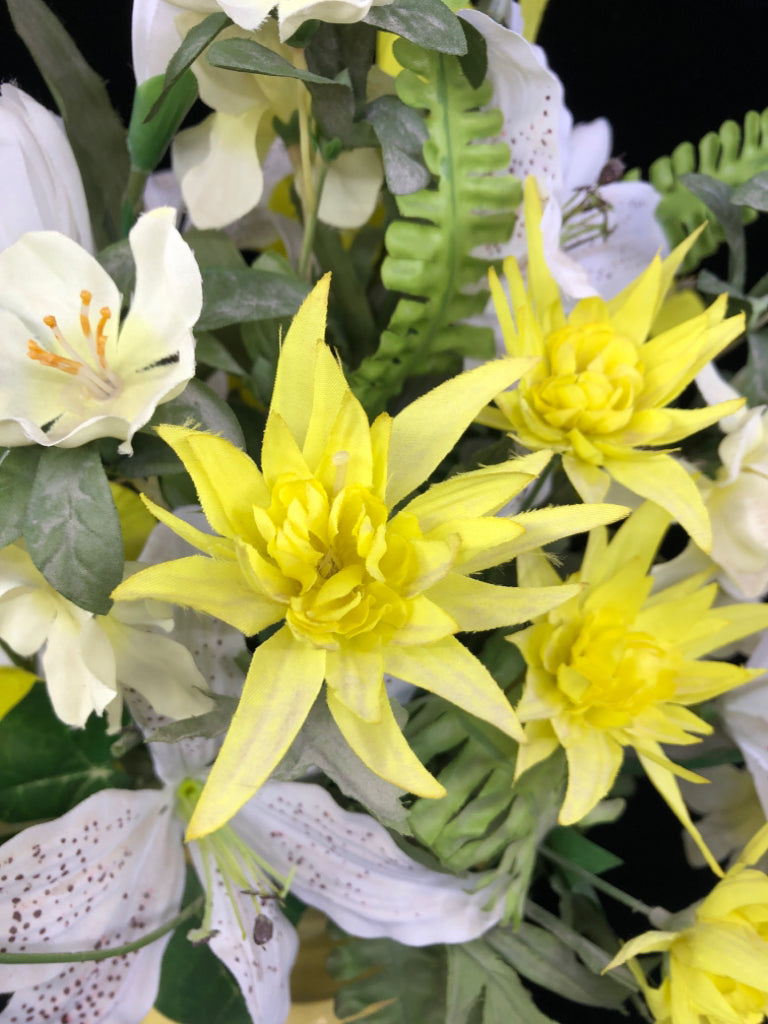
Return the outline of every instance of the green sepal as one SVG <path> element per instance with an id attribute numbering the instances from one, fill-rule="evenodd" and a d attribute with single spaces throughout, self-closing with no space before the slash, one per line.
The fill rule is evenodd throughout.
<path id="1" fill-rule="evenodd" d="M 164 156 L 171 141 L 198 95 L 197 81 L 192 71 L 186 68 L 169 89 L 165 88 L 165 75 L 157 75 L 136 86 L 128 132 L 127 141 L 132 167 L 147 173 L 154 171 Z M 149 112 L 156 109 L 156 113 L 150 119 Z"/>
<path id="2" fill-rule="evenodd" d="M 24 527 L 29 499 L 42 450 L 39 446 L 31 445 L 9 449 L 5 449 L 0 456 L 0 549 L 12 543 L 23 535 Z"/>
<path id="3" fill-rule="evenodd" d="M 104 469 L 95 446 L 85 445 L 75 448 L 52 447 L 43 449 L 29 497 L 24 528 L 24 539 L 33 562 L 46 579 L 59 593 L 81 607 L 96 614 L 107 614 L 112 604 L 110 594 L 121 581 L 123 573 L 123 543 L 119 519 Z"/>
<path id="4" fill-rule="evenodd" d="M 85 61 L 73 40 L 50 9 L 40 0 L 7 0 L 14 28 L 29 50 L 57 105 L 83 181 L 96 247 L 100 248 L 119 237 L 121 202 L 129 171 L 124 129 L 110 102 L 104 83 Z"/>
<path id="5" fill-rule="evenodd" d="M 131 779 L 111 755 L 111 739 L 107 734 L 104 719 L 91 715 L 83 729 L 74 730 L 59 720 L 54 713 L 44 683 L 37 683 L 25 698 L 0 720 L 0 818 L 3 823 L 31 822 L 60 816 L 97 791 L 107 788 L 131 788 Z"/>

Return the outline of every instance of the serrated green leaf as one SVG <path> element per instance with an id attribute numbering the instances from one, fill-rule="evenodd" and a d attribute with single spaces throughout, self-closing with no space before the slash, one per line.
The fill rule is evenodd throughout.
<path id="1" fill-rule="evenodd" d="M 216 267 L 202 270 L 204 304 L 202 313 L 197 325 L 199 330 L 210 330 L 231 324 L 290 316 L 294 315 L 309 291 L 309 286 L 300 280 L 283 275 L 259 270 Z"/>
<path id="2" fill-rule="evenodd" d="M 171 58 L 166 69 L 162 90 L 146 116 L 145 121 L 149 121 L 157 115 L 164 103 L 169 92 L 205 49 L 231 21 L 227 15 L 220 11 L 207 16 L 203 21 L 197 24 L 189 31 L 176 51 Z"/>
<path id="3" fill-rule="evenodd" d="M 448 54 L 463 55 L 467 53 L 467 44 L 461 22 L 442 0 L 397 0 L 393 3 L 372 8 L 364 20 L 368 24 L 403 37 L 426 49 Z"/>
<path id="4" fill-rule="evenodd" d="M 427 138 L 427 129 L 422 117 L 395 96 L 385 95 L 374 100 L 366 109 L 366 120 L 372 124 L 382 149 L 382 156 L 387 186 L 393 195 L 409 194 L 427 186 L 431 176 L 422 159 L 422 147 Z"/>
<path id="5" fill-rule="evenodd" d="M 447 979 L 445 1024 L 465 1024 L 478 1006 L 482 1006 L 482 1015 L 476 1018 L 481 1024 L 498 1024 L 502 1021 L 513 1021 L 517 1024 L 558 1024 L 538 1010 L 531 996 L 512 967 L 499 958 L 482 938 L 468 943 L 447 947 L 448 975 Z"/>
<path id="6" fill-rule="evenodd" d="M 224 964 L 204 943 L 192 945 L 185 936 L 195 924 L 194 920 L 186 922 L 174 932 L 163 957 L 159 991 L 154 1005 L 159 1011 L 173 1020 L 189 1024 L 212 1024 L 219 1021 L 228 1024 L 253 1024 L 236 981 Z M 194 869 L 189 868 L 182 903 L 183 907 L 203 893 Z"/>
<path id="7" fill-rule="evenodd" d="M 748 206 L 755 210 L 768 213 L 768 170 L 759 173 L 735 189 L 730 199 L 731 203 L 741 206 Z"/>
<path id="8" fill-rule="evenodd" d="M 192 379 L 182 393 L 174 399 L 159 406 L 146 427 L 150 428 L 162 424 L 170 424 L 189 426 L 224 437 L 239 447 L 244 447 L 244 438 L 239 424 L 227 403 L 216 395 L 212 389 L 197 379 Z"/>
<path id="9" fill-rule="evenodd" d="M 332 977 L 349 982 L 335 994 L 335 1008 L 337 1016 L 344 1018 L 360 1013 L 379 1003 L 386 1004 L 363 1016 L 367 1024 L 445 1024 L 445 947 L 437 946 L 411 948 L 389 939 L 351 940 L 334 948 L 328 959 L 327 968 Z M 339 934 L 335 928 L 330 934 Z"/>
<path id="10" fill-rule="evenodd" d="M 705 174 L 691 173 L 680 176 L 680 182 L 691 192 L 714 214 L 723 230 L 730 254 L 729 265 L 729 279 L 739 290 L 744 288 L 746 268 L 746 246 L 741 210 L 732 204 L 733 187 Z"/>
<path id="11" fill-rule="evenodd" d="M 93 445 L 67 449 L 52 447 L 43 449 L 29 498 L 23 536 L 33 562 L 50 584 L 61 594 L 81 607 L 97 614 L 106 614 L 111 606 L 110 594 L 123 577 L 123 545 L 119 518 L 101 461 Z"/>
<path id="12" fill-rule="evenodd" d="M 31 445 L 5 450 L 0 457 L 0 549 L 22 537 L 29 498 L 42 450 L 39 446 Z"/>
<path id="13" fill-rule="evenodd" d="M 65 813 L 88 796 L 103 788 L 128 788 L 131 780 L 114 761 L 110 753 L 111 739 L 107 734 L 104 720 L 92 715 L 83 730 L 73 730 L 60 721 L 52 710 L 44 683 L 35 685 L 27 696 L 0 721 L 0 819 L 6 822 L 23 822 L 56 817 Z"/>
<path id="14" fill-rule="evenodd" d="M 259 74 L 278 77 L 286 77 L 319 84 L 334 85 L 333 81 L 292 64 L 279 54 L 249 38 L 233 38 L 213 43 L 205 57 L 212 66 L 226 70 Z"/>
<path id="15" fill-rule="evenodd" d="M 7 0 L 14 27 L 32 55 L 58 107 L 83 180 L 96 245 L 100 248 L 119 237 L 121 201 L 129 171 L 124 129 L 110 102 L 104 83 L 85 61 L 70 35 L 42 0 Z"/>
<path id="16" fill-rule="evenodd" d="M 149 174 L 158 166 L 186 115 L 199 95 L 195 75 L 187 68 L 169 88 L 165 88 L 165 76 L 157 75 L 137 85 L 128 129 L 127 142 L 132 166 Z M 148 115 L 153 110 L 152 118 Z"/>

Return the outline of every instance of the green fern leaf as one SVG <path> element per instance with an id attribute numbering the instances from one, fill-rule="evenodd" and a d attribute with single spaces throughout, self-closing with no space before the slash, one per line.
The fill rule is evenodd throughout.
<path id="1" fill-rule="evenodd" d="M 484 282 L 490 262 L 470 255 L 477 246 L 505 242 L 514 228 L 515 210 L 522 198 L 518 180 L 502 173 L 509 163 L 507 143 L 484 141 L 497 135 L 503 123 L 500 111 L 481 109 L 491 100 L 492 86 L 486 81 L 477 89 L 469 84 L 456 57 L 422 49 L 399 39 L 394 52 L 404 69 L 397 78 L 398 95 L 409 107 L 424 110 L 428 136 L 423 148 L 425 163 L 437 182 L 434 187 L 395 197 L 401 218 L 389 225 L 385 239 L 387 254 L 382 267 L 382 279 L 388 290 L 403 293 L 376 352 L 361 363 L 352 376 L 352 388 L 371 415 L 379 412 L 410 375 L 444 370 L 459 355 L 487 358 L 494 354 L 491 330 L 458 323 L 483 311 L 489 298 Z"/>
<path id="2" fill-rule="evenodd" d="M 680 183 L 681 176 L 691 173 L 705 174 L 733 186 L 740 185 L 759 173 L 768 170 L 768 107 L 761 114 L 754 111 L 747 112 L 742 128 L 736 121 L 726 120 L 717 132 L 709 132 L 699 143 L 698 152 L 691 142 L 682 142 L 670 155 L 657 159 L 650 167 L 648 178 L 662 197 L 656 212 L 671 244 L 676 245 L 706 221 L 706 226 L 681 268 L 683 272 L 690 272 L 706 257 L 715 251 L 724 240 L 724 233 L 705 205 Z M 757 215 L 746 207 L 743 218 L 746 224 Z"/>

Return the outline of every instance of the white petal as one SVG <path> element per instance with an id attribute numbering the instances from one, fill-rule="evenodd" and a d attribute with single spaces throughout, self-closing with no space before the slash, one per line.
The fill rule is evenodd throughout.
<path id="1" fill-rule="evenodd" d="M 488 899 L 488 892 L 468 893 L 464 887 L 472 883 L 425 868 L 399 850 L 384 828 L 368 815 L 343 811 L 324 789 L 311 784 L 267 782 L 232 821 L 237 832 L 275 869 L 284 874 L 295 869 L 291 889 L 301 900 L 320 909 L 344 929 L 362 937 L 386 936 L 409 945 L 423 945 L 439 942 L 461 942 L 477 937 L 498 921 L 502 913 L 482 910 Z"/>
<path id="2" fill-rule="evenodd" d="M 242 115 L 213 114 L 197 125 L 178 134 L 173 144 L 173 159 L 174 171 L 180 181 L 183 196 L 194 224 L 202 228 L 222 227 L 241 217 L 257 204 L 262 192 L 263 178 L 256 146 L 256 133 L 265 108 L 253 107 Z"/>
<path id="3" fill-rule="evenodd" d="M 231 884 L 228 890 L 217 865 L 212 865 L 210 895 L 212 899 L 211 927 L 218 933 L 209 942 L 210 948 L 229 969 L 237 980 L 252 1018 L 260 1024 L 283 1024 L 290 1009 L 289 978 L 298 947 L 298 938 L 294 929 L 280 911 L 274 898 L 256 901 Z M 259 914 L 270 919 L 273 929 L 271 937 L 262 944 L 253 941 L 254 927 Z M 203 886 L 207 880 L 198 843 L 191 843 L 188 849 Z M 240 916 L 239 922 L 233 904 L 233 898 Z"/>
<path id="4" fill-rule="evenodd" d="M 325 223 L 341 229 L 356 229 L 366 223 L 374 212 L 383 179 L 383 170 L 378 150 L 362 148 L 341 153 L 329 166 L 319 206 L 318 218 Z"/>
<path id="5" fill-rule="evenodd" d="M 242 28 L 253 30 L 259 28 L 266 18 L 274 4 L 269 0 L 219 0 L 219 6 L 234 22 Z"/>
<path id="6" fill-rule="evenodd" d="M 134 0 L 132 10 L 132 61 L 137 85 L 156 75 L 164 74 L 169 60 L 180 44 L 182 37 L 175 24 L 179 14 L 178 6 L 161 0 Z"/>
<path id="7" fill-rule="evenodd" d="M 118 696 L 114 656 L 107 637 L 90 615 L 73 606 L 61 607 L 49 631 L 45 650 L 41 659 L 49 695 L 55 712 L 60 719 L 71 726 L 83 727 L 91 713 L 101 714 Z"/>
<path id="8" fill-rule="evenodd" d="M 571 131 L 568 142 L 567 155 L 563 158 L 564 170 L 563 193 L 568 194 L 579 188 L 596 185 L 601 171 L 611 155 L 612 141 L 612 134 L 609 122 L 604 117 L 589 122 L 576 124 Z"/>
<path id="9" fill-rule="evenodd" d="M 123 945 L 160 926 L 177 912 L 183 890 L 184 860 L 180 825 L 172 816 L 168 792 L 155 790 L 135 791 L 104 790 L 89 798 L 61 818 L 28 828 L 7 842 L 0 851 L 0 932 L 3 952 L 63 952 Z M 40 1007 L 44 1005 L 51 1021 L 69 1020 L 72 1024 L 135 1024 L 151 1009 L 158 987 L 161 958 L 171 934 L 121 958 L 65 965 L 0 965 L 0 990 L 15 993 L 2 1017 L 6 1020 L 41 1021 Z"/>
<path id="10" fill-rule="evenodd" d="M 26 657 L 37 652 L 43 644 L 58 610 L 60 599 L 45 582 L 42 576 L 33 564 L 26 550 L 16 545 L 11 545 L 0 551 L 0 637 L 22 656 Z"/>
<path id="11" fill-rule="evenodd" d="M 278 14 L 280 21 L 280 40 L 289 39 L 307 19 L 316 19 L 326 22 L 345 24 L 355 23 L 365 18 L 373 4 L 370 0 L 278 0 Z M 391 0 L 384 0 L 385 4 Z M 222 2 L 222 8 L 226 3 Z"/>
<path id="12" fill-rule="evenodd" d="M 89 250 L 94 247 L 86 200 L 79 171 L 60 119 L 18 88 L 6 82 L 0 90 L 0 165 L 3 169 L 3 188 L 0 194 L 0 249 L 5 249 L 27 231 L 50 230 L 60 231 Z"/>

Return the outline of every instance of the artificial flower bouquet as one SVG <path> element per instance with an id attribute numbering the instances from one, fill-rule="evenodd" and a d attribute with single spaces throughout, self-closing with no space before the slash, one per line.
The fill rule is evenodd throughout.
<path id="1" fill-rule="evenodd" d="M 675 1024 L 759 1024 L 768 1012 L 768 604 L 768 353 L 766 277 L 749 287 L 744 224 L 768 209 L 768 110 L 657 161 L 646 181 L 612 157 L 608 123 L 575 124 L 535 34 L 546 3 L 456 9 L 438 0 L 278 0 L 133 0 L 135 103 L 127 131 L 73 40 L 42 0 L 7 0 L 15 28 L 45 75 L 58 115 L 7 82 L 0 97 L 0 350 L 0 644 L 0 1022 L 237 1024 L 366 1019 L 374 1024 L 538 1024 L 623 1019 Z M 646 824 L 689 880 L 666 908 L 616 884 L 614 843 L 646 788 L 656 798 Z M 701 262 L 727 246 L 728 270 L 721 280 Z M 625 854 L 625 877 L 642 879 L 645 860 Z"/>

